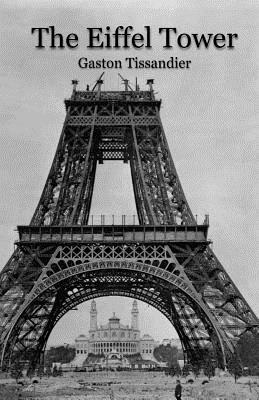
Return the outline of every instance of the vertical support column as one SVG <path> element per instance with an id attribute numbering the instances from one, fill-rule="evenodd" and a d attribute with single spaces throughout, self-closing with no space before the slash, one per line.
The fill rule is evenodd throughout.
<path id="1" fill-rule="evenodd" d="M 174 193 L 172 193 L 176 200 L 181 211 L 180 211 L 182 224 L 187 225 L 195 225 L 196 221 L 193 215 L 189 206 L 183 190 L 175 167 L 168 145 L 165 133 L 163 127 L 159 111 L 157 106 L 156 108 L 156 115 L 159 122 L 160 128 L 160 136 L 159 138 L 161 155 L 165 158 L 166 169 L 166 174 L 168 174 L 168 180 L 169 178 L 168 186 L 172 185 L 172 181 L 174 186 L 172 188 Z M 173 216 L 174 221 L 176 216 Z M 172 208 L 173 213 L 173 205 Z"/>
<path id="2" fill-rule="evenodd" d="M 88 148 L 85 160 L 84 170 L 82 176 L 82 180 L 78 192 L 71 219 L 71 224 L 87 224 L 88 222 L 91 204 L 95 176 L 97 159 L 96 161 L 96 153 L 95 148 L 97 144 L 94 137 L 94 133 L 95 123 L 97 112 L 97 104 L 95 107 L 93 118 L 91 125 L 91 131 L 90 135 Z"/>
<path id="3" fill-rule="evenodd" d="M 64 147 L 63 149 L 64 143 L 65 131 L 68 119 L 70 115 L 70 106 L 67 111 L 60 138 L 58 144 L 54 159 L 52 164 L 44 187 L 38 204 L 31 220 L 30 225 L 42 225 L 46 224 L 44 220 L 45 220 L 45 215 L 47 211 L 49 205 L 52 201 L 52 197 L 53 193 L 52 192 L 54 185 L 55 177 L 58 173 L 58 167 L 60 163 L 60 158 L 64 157 Z"/>
<path id="4" fill-rule="evenodd" d="M 152 208 L 150 199 L 146 188 L 144 175 L 140 156 L 138 146 L 134 121 L 131 107 L 129 104 L 129 114 L 131 119 L 131 123 L 133 140 L 133 145 L 131 161 L 131 171 L 134 191 L 139 220 L 141 224 L 158 224 L 156 216 Z"/>

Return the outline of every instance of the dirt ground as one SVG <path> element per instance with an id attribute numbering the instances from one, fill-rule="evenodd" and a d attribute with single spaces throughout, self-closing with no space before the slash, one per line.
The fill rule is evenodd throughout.
<path id="1" fill-rule="evenodd" d="M 24 386 L 15 384 L 14 380 L 8 379 L 0 379 L 0 400 L 32 399 L 37 400 L 127 400 L 170 400 L 174 399 L 174 390 L 176 383 L 176 377 L 165 376 L 163 373 L 153 372 L 132 372 L 68 373 L 66 373 L 61 377 L 42 378 L 38 383 L 33 384 L 28 381 L 24 383 Z M 213 377 L 209 383 L 203 384 L 201 383 L 208 378 L 202 377 L 195 379 L 193 383 L 188 383 L 189 377 L 180 379 L 183 389 L 182 400 L 259 400 L 259 377 L 241 377 L 235 385 L 233 377 Z"/>

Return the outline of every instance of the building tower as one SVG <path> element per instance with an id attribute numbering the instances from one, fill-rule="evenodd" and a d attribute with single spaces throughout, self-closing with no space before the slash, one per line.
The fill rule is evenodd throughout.
<path id="1" fill-rule="evenodd" d="M 131 325 L 132 329 L 137 330 L 139 330 L 139 314 L 137 302 L 135 299 L 133 302 L 131 314 Z"/>
<path id="2" fill-rule="evenodd" d="M 113 295 L 131 297 L 145 302 L 155 307 L 171 322 L 177 332 L 183 347 L 185 361 L 201 366 L 210 351 L 219 367 L 225 368 L 240 337 L 247 331 L 258 331 L 258 319 L 212 250 L 208 238 L 209 221 L 207 216 L 202 224 L 198 224 L 189 206 L 178 176 L 167 142 L 160 115 L 161 101 L 155 97 L 152 78 L 147 81 L 148 90 L 132 89 L 126 80 L 124 91 L 102 91 L 103 80 L 101 76 L 92 90 L 77 90 L 78 81 L 73 81 L 73 89 L 71 97 L 65 101 L 66 117 L 52 165 L 37 207 L 29 225 L 18 227 L 19 239 L 15 244 L 15 251 L 0 274 L 0 361 L 2 370 L 8 370 L 18 358 L 29 362 L 32 369 L 36 368 L 42 357 L 49 335 L 59 319 L 78 304 L 99 297 Z M 129 163 L 139 222 L 127 223 L 125 216 L 120 223 L 105 225 L 103 218 L 98 225 L 89 217 L 97 164 L 108 160 Z M 92 327 L 97 326 L 97 313 L 93 302 Z M 137 309 L 134 305 L 133 325 L 137 326 Z"/>
<path id="3" fill-rule="evenodd" d="M 93 331 L 97 330 L 97 309 L 95 300 L 92 300 L 91 304 L 90 313 L 90 331 Z"/>

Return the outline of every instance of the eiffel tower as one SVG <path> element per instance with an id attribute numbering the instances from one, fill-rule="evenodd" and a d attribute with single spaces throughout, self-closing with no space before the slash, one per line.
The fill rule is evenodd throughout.
<path id="1" fill-rule="evenodd" d="M 132 89 L 128 80 L 124 79 L 124 91 L 102 91 L 102 74 L 92 90 L 77 90 L 78 81 L 73 81 L 73 90 L 70 99 L 65 100 L 66 115 L 60 138 L 51 168 L 37 208 L 28 226 L 18 226 L 19 239 L 13 254 L 0 274 L 0 350 L 2 370 L 8 370 L 16 359 L 29 363 L 31 369 L 35 369 L 42 359 L 49 335 L 61 317 L 77 305 L 87 300 L 102 296 L 126 296 L 141 300 L 155 307 L 172 323 L 180 338 L 186 362 L 201 365 L 208 352 L 213 355 L 219 367 L 225 368 L 238 340 L 244 332 L 258 330 L 258 319 L 249 306 L 213 252 L 207 238 L 209 223 L 207 215 L 203 224 L 198 224 L 189 207 L 174 165 L 160 118 L 161 101 L 155 98 L 152 79 L 147 81 L 148 90 Z M 119 224 L 114 221 L 106 225 L 104 219 L 96 226 L 89 216 L 97 163 L 103 163 L 107 160 L 119 160 L 130 164 L 138 220 L 127 225 L 125 215 Z"/>

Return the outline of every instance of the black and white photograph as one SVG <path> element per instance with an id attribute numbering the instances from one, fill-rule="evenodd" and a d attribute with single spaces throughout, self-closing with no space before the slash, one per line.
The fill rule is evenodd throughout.
<path id="1" fill-rule="evenodd" d="M 3 0 L 0 5 L 1 46 L 0 71 L 1 90 L 0 179 L 0 400 L 32 399 L 45 400 L 259 400 L 259 279 L 256 234 L 258 227 L 257 184 L 258 72 L 258 35 L 259 7 L 255 0 L 162 0 L 96 0 Z"/>

